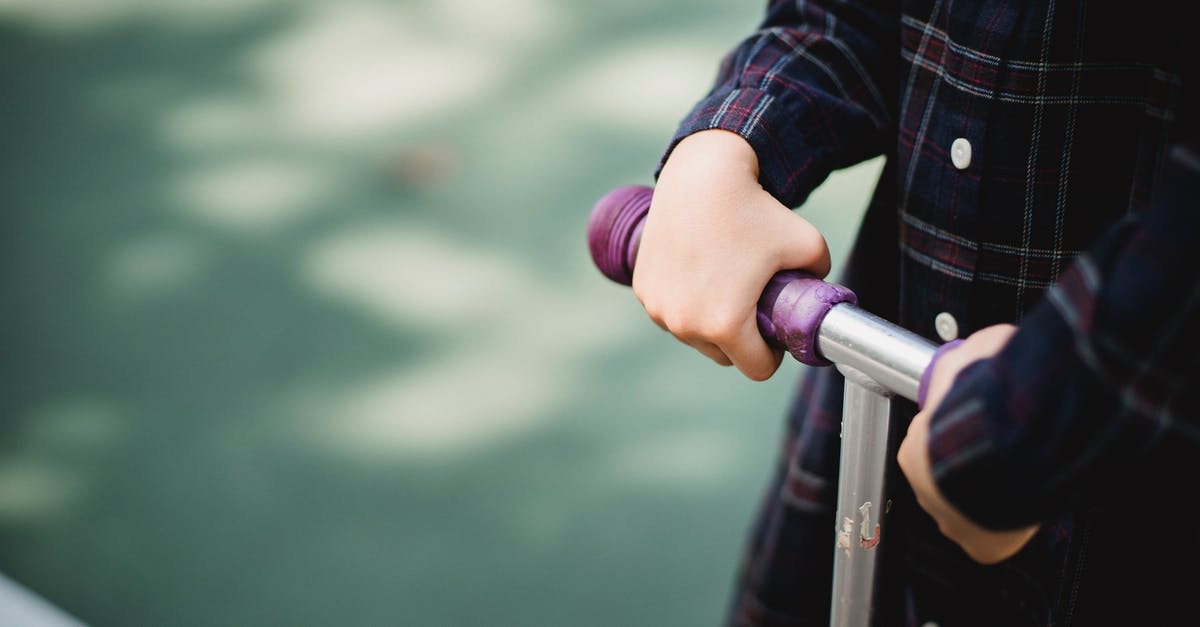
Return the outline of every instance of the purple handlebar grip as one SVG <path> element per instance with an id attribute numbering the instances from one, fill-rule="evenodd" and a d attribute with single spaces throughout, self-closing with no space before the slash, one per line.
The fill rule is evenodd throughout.
<path id="1" fill-rule="evenodd" d="M 627 186 L 614 189 L 597 201 L 590 216 L 588 227 L 588 244 L 593 261 L 605 276 L 619 284 L 631 285 L 633 270 L 641 234 L 652 196 L 652 188 L 645 186 Z"/>
<path id="2" fill-rule="evenodd" d="M 777 273 L 770 279 L 758 302 L 757 319 L 760 330 L 768 340 L 785 349 L 802 363 L 815 366 L 826 366 L 832 363 L 820 355 L 817 345 L 819 327 L 825 316 L 838 303 L 857 304 L 857 297 L 853 292 L 842 286 L 825 282 L 806 272 L 792 270 Z"/>
<path id="3" fill-rule="evenodd" d="M 760 331 L 769 344 L 787 351 L 800 362 L 815 366 L 825 366 L 831 363 L 820 355 L 817 345 L 818 329 L 826 313 L 837 303 L 857 304 L 857 296 L 845 287 L 825 282 L 803 271 L 789 270 L 777 273 L 771 278 L 758 302 L 756 318 Z M 595 204 L 588 223 L 588 245 L 594 263 L 607 278 L 624 285 L 630 285 L 643 226 L 653 193 L 652 188 L 645 186 L 624 186 L 610 191 Z"/>
<path id="4" fill-rule="evenodd" d="M 934 368 L 939 359 L 948 351 L 960 345 L 963 341 L 962 339 L 954 339 L 938 347 L 935 351 L 924 371 L 920 380 L 918 388 L 917 403 L 919 409 L 923 409 L 925 404 L 928 389 Z"/>

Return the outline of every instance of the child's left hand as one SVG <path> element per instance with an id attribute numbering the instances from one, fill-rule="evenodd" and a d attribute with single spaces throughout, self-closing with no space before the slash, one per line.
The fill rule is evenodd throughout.
<path id="1" fill-rule="evenodd" d="M 957 544 L 974 560 L 983 564 L 994 564 L 1015 555 L 1037 532 L 1039 525 L 1009 530 L 991 530 L 977 524 L 958 511 L 939 490 L 931 473 L 927 439 L 930 419 L 959 372 L 972 362 L 993 356 L 1001 350 L 1016 330 L 1015 326 L 1004 324 L 981 329 L 964 340 L 962 344 L 944 353 L 935 365 L 929 384 L 925 405 L 913 419 L 898 452 L 898 461 L 901 469 L 907 478 L 921 507 L 933 517 L 942 533 Z"/>

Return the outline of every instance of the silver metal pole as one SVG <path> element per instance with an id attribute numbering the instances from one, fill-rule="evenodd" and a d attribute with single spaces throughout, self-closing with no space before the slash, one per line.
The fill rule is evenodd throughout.
<path id="1" fill-rule="evenodd" d="M 885 532 L 884 518 L 887 512 L 885 477 L 890 454 L 888 438 L 892 395 L 897 394 L 916 401 L 921 378 L 937 347 L 932 342 L 852 305 L 843 303 L 832 308 L 822 321 L 818 333 L 818 349 L 821 355 L 835 363 L 846 379 L 842 424 L 842 437 L 838 487 L 831 623 L 832 627 L 865 627 L 870 625 L 874 604 L 878 551 Z"/>
<path id="2" fill-rule="evenodd" d="M 846 377 L 837 506 L 837 517 L 831 625 L 835 627 L 864 627 L 870 624 L 872 614 L 876 564 L 883 529 L 882 520 L 886 512 L 885 489 L 884 481 L 888 452 L 890 393 L 861 372 L 846 366 L 838 366 Z"/>
<path id="3" fill-rule="evenodd" d="M 823 319 L 818 330 L 817 350 L 822 356 L 836 364 L 848 366 L 863 373 L 883 387 L 910 400 L 916 401 L 920 380 L 937 347 L 933 342 L 853 305 L 843 303 L 834 306 Z"/>

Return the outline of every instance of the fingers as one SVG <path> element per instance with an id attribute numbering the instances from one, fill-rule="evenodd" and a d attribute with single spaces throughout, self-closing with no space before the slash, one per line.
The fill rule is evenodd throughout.
<path id="1" fill-rule="evenodd" d="M 741 327 L 729 343 L 720 346 L 732 362 L 744 376 L 755 381 L 763 381 L 769 378 L 778 368 L 782 360 L 782 352 L 773 350 L 769 347 L 759 331 L 754 314 L 743 320 Z"/>
<path id="2" fill-rule="evenodd" d="M 948 392 L 959 372 L 976 361 L 992 357 L 1002 350 L 1018 328 L 1011 324 L 1004 323 L 986 327 L 971 334 L 960 345 L 945 352 L 934 366 L 925 400 L 924 408 L 926 412 L 934 411 Z"/>
<path id="3" fill-rule="evenodd" d="M 939 490 L 931 472 L 927 449 L 927 440 L 930 416 L 928 411 L 921 411 L 914 417 L 898 450 L 897 460 L 901 469 L 909 483 L 918 504 L 935 522 L 943 535 L 961 547 L 971 559 L 982 564 L 994 564 L 1012 557 L 1037 533 L 1038 525 L 1010 530 L 994 530 L 985 528 L 973 522 L 952 505 Z"/>
<path id="4" fill-rule="evenodd" d="M 1038 525 L 1008 530 L 994 530 L 982 527 L 968 518 L 950 503 L 938 488 L 930 467 L 928 436 L 933 414 L 959 372 L 969 364 L 992 356 L 1002 349 L 1016 330 L 1014 325 L 1002 324 L 988 327 L 975 332 L 960 345 L 944 354 L 935 367 L 925 408 L 914 416 L 898 449 L 897 461 L 912 489 L 917 502 L 935 521 L 942 534 L 960 546 L 971 559 L 982 564 L 996 564 L 1013 556 L 1032 539 L 1039 529 Z"/>
<path id="5" fill-rule="evenodd" d="M 905 436 L 898 447 L 897 454 L 898 465 L 911 484 L 918 485 L 927 471 L 928 462 L 925 449 L 929 418 L 929 411 L 921 411 L 914 416 L 909 425 Z M 922 495 L 917 489 L 917 496 L 919 501 Z"/>
<path id="6" fill-rule="evenodd" d="M 993 565 L 1013 557 L 1036 535 L 1040 528 L 1039 523 L 1031 526 L 1012 530 L 996 531 L 969 528 L 964 530 L 954 529 L 950 531 L 958 537 L 948 536 L 962 547 L 971 559 L 983 565 Z"/>
<path id="7" fill-rule="evenodd" d="M 734 364 L 727 355 L 718 347 L 710 342 L 699 340 L 696 340 L 685 343 L 706 356 L 719 365 L 727 367 Z"/>
<path id="8" fill-rule="evenodd" d="M 1003 323 L 982 328 L 969 336 L 963 341 L 973 352 L 983 356 L 991 356 L 998 352 L 1006 344 L 1017 329 L 1013 324 Z"/>
<path id="9" fill-rule="evenodd" d="M 655 314 L 656 310 L 648 308 L 648 312 L 659 327 L 670 333 L 683 343 L 703 354 L 716 363 L 723 366 L 736 366 L 743 375 L 755 381 L 766 380 L 777 370 L 782 361 L 783 352 L 770 347 L 763 338 L 757 326 L 755 310 L 743 315 L 708 312 L 700 315 L 682 314 L 674 317 Z"/>

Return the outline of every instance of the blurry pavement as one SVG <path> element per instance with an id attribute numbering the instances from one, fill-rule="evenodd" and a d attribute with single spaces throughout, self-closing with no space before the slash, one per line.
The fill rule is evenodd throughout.
<path id="1" fill-rule="evenodd" d="M 92 626 L 457 625 L 713 625 L 719 622 L 744 535 L 775 453 L 783 413 L 800 368 L 790 361 L 772 381 L 754 384 L 692 352 L 651 325 L 628 289 L 609 283 L 590 265 L 584 235 L 590 205 L 612 186 L 647 182 L 674 124 L 708 85 L 721 55 L 753 27 L 761 7 L 713 0 L 646 2 L 473 1 L 101 0 L 0 0 L 0 315 L 0 572 Z M 804 208 L 841 260 L 878 167 L 874 162 L 835 175 Z"/>

